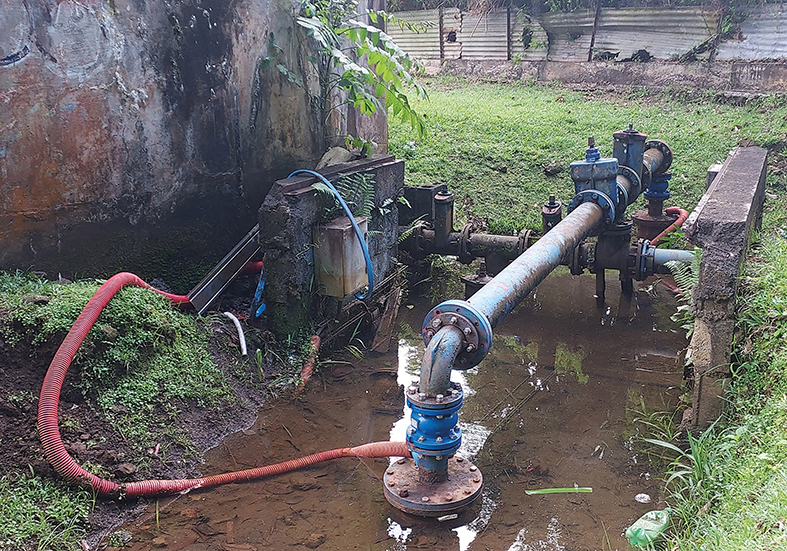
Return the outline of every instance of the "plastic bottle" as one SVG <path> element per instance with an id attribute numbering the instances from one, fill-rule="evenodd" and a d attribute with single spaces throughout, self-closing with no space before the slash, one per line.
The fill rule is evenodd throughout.
<path id="1" fill-rule="evenodd" d="M 645 514 L 636 521 L 625 531 L 625 535 L 632 546 L 643 547 L 652 543 L 658 536 L 664 532 L 669 525 L 670 515 L 670 509 L 651 511 Z"/>

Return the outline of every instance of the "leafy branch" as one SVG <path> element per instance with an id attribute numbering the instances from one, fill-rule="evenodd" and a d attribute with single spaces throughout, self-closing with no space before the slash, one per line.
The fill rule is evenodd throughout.
<path id="1" fill-rule="evenodd" d="M 391 37 L 381 29 L 358 20 L 356 0 L 303 0 L 296 22 L 317 44 L 317 55 L 310 58 L 317 68 L 320 75 L 322 109 L 326 122 L 332 112 L 345 104 L 356 109 L 362 114 L 371 115 L 380 110 L 386 109 L 412 127 L 421 138 L 427 133 L 423 116 L 416 112 L 410 104 L 405 90 L 413 89 L 420 98 L 427 99 L 426 90 L 414 79 L 414 74 L 422 71 L 421 65 L 400 48 Z M 384 12 L 367 12 L 368 19 L 375 24 L 390 22 L 417 30 L 415 26 L 399 21 L 393 16 Z M 344 91 L 346 98 L 335 104 L 331 100 L 336 90 Z"/>

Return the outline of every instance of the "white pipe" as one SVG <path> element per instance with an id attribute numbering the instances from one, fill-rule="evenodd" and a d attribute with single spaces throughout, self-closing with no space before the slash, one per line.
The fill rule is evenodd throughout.
<path id="1" fill-rule="evenodd" d="M 242 356 L 247 356 L 247 349 L 246 342 L 243 330 L 241 324 L 239 320 L 236 316 L 229 312 L 222 312 L 225 316 L 232 320 L 238 332 L 240 343 L 241 352 Z"/>

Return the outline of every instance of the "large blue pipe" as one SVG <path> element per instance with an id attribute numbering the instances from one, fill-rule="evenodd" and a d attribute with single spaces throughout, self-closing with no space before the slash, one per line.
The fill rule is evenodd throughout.
<path id="1" fill-rule="evenodd" d="M 588 202 L 579 205 L 561 221 L 470 298 L 466 301 L 475 311 L 487 318 L 492 329 L 543 280 L 556 268 L 567 255 L 601 223 L 604 215 L 602 208 L 596 204 Z M 461 332 L 454 325 L 444 325 L 433 336 L 425 353 L 421 371 L 419 390 L 431 396 L 446 393 L 454 360 L 460 352 L 463 341 Z"/>
<path id="2" fill-rule="evenodd" d="M 493 328 L 543 280 L 556 268 L 567 255 L 601 223 L 603 216 L 603 209 L 595 203 L 583 203 L 578 206 L 551 230 L 542 237 L 470 298 L 468 302 L 486 316 Z"/>

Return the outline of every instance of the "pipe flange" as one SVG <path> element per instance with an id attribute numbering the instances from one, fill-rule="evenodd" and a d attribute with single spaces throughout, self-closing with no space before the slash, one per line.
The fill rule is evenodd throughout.
<path id="1" fill-rule="evenodd" d="M 616 215 L 615 217 L 616 221 L 623 218 L 626 210 L 629 203 L 628 201 L 629 197 L 627 192 L 625 186 L 620 183 L 617 183 L 618 202 L 616 208 Z"/>
<path id="2" fill-rule="evenodd" d="M 650 246 L 650 241 L 645 239 L 638 239 L 636 246 L 636 250 L 632 272 L 633 279 L 640 281 L 645 280 L 648 276 L 653 274 L 653 265 L 654 261 L 653 252 L 656 248 Z"/>
<path id="3" fill-rule="evenodd" d="M 618 170 L 618 175 L 629 179 L 633 185 L 633 193 L 628 194 L 624 188 L 623 191 L 626 196 L 626 202 L 622 203 L 625 205 L 623 209 L 625 212 L 625 208 L 635 201 L 642 191 L 642 182 L 640 177 L 634 169 L 623 165 L 619 165 Z M 619 183 L 618 184 L 619 193 L 624 186 Z"/>
<path id="4" fill-rule="evenodd" d="M 449 300 L 440 304 L 430 311 L 425 318 L 422 328 L 422 335 L 426 346 L 438 330 L 444 325 L 453 325 L 459 328 L 463 335 L 463 342 L 462 349 L 457 356 L 453 369 L 465 370 L 473 367 L 481 362 L 488 352 L 492 344 L 492 328 L 486 316 L 466 301 L 456 300 Z"/>
<path id="5" fill-rule="evenodd" d="M 582 203 L 590 202 L 598 205 L 603 210 L 603 222 L 605 227 L 608 227 L 615 223 L 616 214 L 615 203 L 603 192 L 596 190 L 583 190 L 572 198 L 567 210 L 570 213 Z"/>
<path id="6" fill-rule="evenodd" d="M 410 385 L 407 390 L 406 399 L 410 407 L 414 406 L 426 410 L 444 410 L 439 413 L 446 416 L 457 411 L 461 406 L 464 396 L 462 388 L 460 384 L 455 382 L 450 382 L 449 387 L 445 395 L 430 396 L 425 393 L 420 393 L 417 384 Z"/>
<path id="7" fill-rule="evenodd" d="M 437 517 L 466 508 L 480 497 L 483 489 L 483 477 L 479 469 L 468 460 L 461 457 L 448 458 L 448 479 L 442 482 L 432 483 L 421 482 L 419 470 L 413 460 L 408 458 L 401 459 L 389 466 L 383 478 L 385 495 L 388 502 L 396 508 L 406 513 L 424 517 Z"/>
<path id="8" fill-rule="evenodd" d="M 458 256 L 458 260 L 463 264 L 470 264 L 474 258 L 472 253 L 470 250 L 469 242 L 473 227 L 472 224 L 469 223 L 464 225 L 460 233 Z"/>
<path id="9" fill-rule="evenodd" d="M 530 247 L 532 234 L 532 230 L 526 229 L 519 233 L 517 247 L 517 251 L 520 256 L 523 253 Z"/>
<path id="10" fill-rule="evenodd" d="M 670 167 L 673 160 L 673 155 L 671 150 L 667 144 L 659 140 L 650 140 L 645 142 L 644 146 L 644 150 L 652 149 L 656 149 L 662 153 L 663 161 L 657 172 L 651 176 L 653 176 L 667 171 Z"/>
<path id="11" fill-rule="evenodd" d="M 643 163 L 643 169 L 641 181 L 641 186 L 643 191 L 647 190 L 652 180 L 652 175 L 651 168 L 645 163 Z"/>

